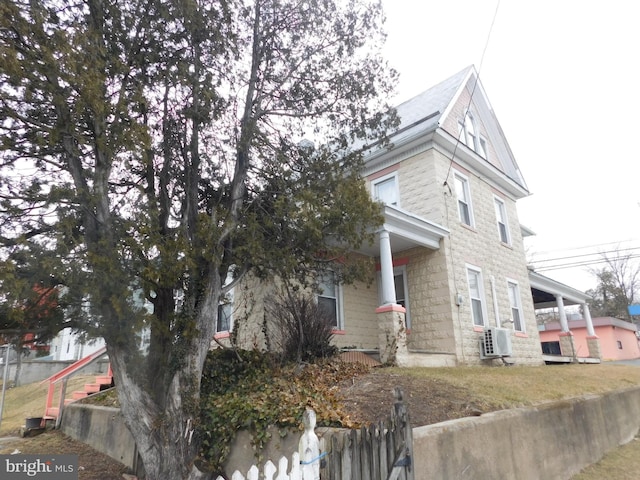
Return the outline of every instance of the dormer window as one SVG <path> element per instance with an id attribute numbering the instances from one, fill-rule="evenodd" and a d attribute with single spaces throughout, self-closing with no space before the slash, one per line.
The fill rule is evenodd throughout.
<path id="1" fill-rule="evenodd" d="M 483 157 L 486 158 L 486 139 L 479 135 L 476 128 L 476 124 L 472 112 L 468 111 L 467 112 L 462 120 L 458 122 L 458 130 L 459 140 Z"/>

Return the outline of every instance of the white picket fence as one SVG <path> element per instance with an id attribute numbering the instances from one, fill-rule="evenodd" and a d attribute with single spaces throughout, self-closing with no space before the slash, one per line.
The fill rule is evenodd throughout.
<path id="1" fill-rule="evenodd" d="M 259 468 L 254 464 L 245 475 L 236 470 L 230 480 L 319 480 L 320 461 L 324 454 L 320 454 L 320 443 L 318 438 L 314 431 L 316 423 L 316 413 L 311 409 L 306 409 L 303 417 L 304 431 L 299 442 L 298 452 L 293 453 L 291 459 L 291 470 L 287 473 L 289 463 L 286 457 L 281 457 L 278 463 L 278 467 L 269 459 L 264 466 L 262 476 L 260 474 Z M 220 475 L 216 480 L 224 480 Z"/>
<path id="2" fill-rule="evenodd" d="M 324 438 L 321 444 L 315 433 L 316 416 L 313 410 L 307 409 L 302 417 L 305 430 L 300 439 L 298 449 L 291 457 L 291 467 L 288 473 L 289 463 L 286 457 L 281 457 L 277 467 L 272 461 L 267 461 L 261 474 L 257 466 L 253 465 L 245 475 L 238 471 L 233 473 L 231 480 L 320 480 L 320 471 L 325 479 L 342 480 L 414 480 L 415 476 L 413 465 L 413 436 L 403 392 L 400 388 L 394 388 L 395 401 L 389 418 L 358 430 L 334 432 Z M 327 450 L 321 454 L 321 448 Z M 215 480 L 224 480 L 221 476 Z"/>

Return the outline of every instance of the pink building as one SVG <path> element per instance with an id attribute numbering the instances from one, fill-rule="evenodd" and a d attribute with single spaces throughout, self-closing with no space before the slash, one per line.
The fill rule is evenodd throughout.
<path id="1" fill-rule="evenodd" d="M 611 317 L 592 318 L 595 335 L 599 338 L 602 360 L 624 360 L 640 358 L 640 347 L 638 337 L 638 329 L 636 325 L 626 321 Z M 559 322 L 550 322 L 538 327 L 543 353 L 549 355 L 560 355 L 560 342 L 561 326 Z M 576 357 L 584 358 L 589 357 L 589 349 L 587 345 L 588 332 L 585 320 L 568 320 L 569 331 L 573 338 Z"/>

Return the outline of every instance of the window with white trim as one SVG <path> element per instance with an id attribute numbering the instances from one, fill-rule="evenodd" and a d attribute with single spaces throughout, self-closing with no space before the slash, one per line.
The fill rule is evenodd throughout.
<path id="1" fill-rule="evenodd" d="M 394 173 L 372 181 L 372 191 L 374 199 L 387 205 L 399 206 L 399 193 L 397 175 Z"/>
<path id="2" fill-rule="evenodd" d="M 458 121 L 458 136 L 459 140 L 484 158 L 487 158 L 487 153 L 486 139 L 479 135 L 475 120 L 471 112 L 467 111 L 464 116 L 463 119 Z"/>
<path id="3" fill-rule="evenodd" d="M 472 314 L 473 325 L 482 327 L 486 325 L 486 321 L 487 315 L 486 311 L 485 296 L 481 270 L 474 267 L 467 266 L 467 275 L 470 303 Z"/>
<path id="4" fill-rule="evenodd" d="M 221 297 L 218 306 L 218 317 L 217 319 L 215 333 L 222 333 L 231 332 L 233 329 L 233 319 L 234 297 L 234 288 L 232 288 Z M 233 280 L 233 268 L 230 268 L 223 286 L 229 285 Z"/>
<path id="5" fill-rule="evenodd" d="M 510 244 L 510 234 L 508 226 L 508 222 L 505 203 L 499 197 L 494 197 L 494 202 L 496 218 L 499 236 L 500 241 L 506 244 Z"/>
<path id="6" fill-rule="evenodd" d="M 218 317 L 216 325 L 216 333 L 231 332 L 233 328 L 233 288 L 228 293 L 221 298 L 218 308 Z"/>
<path id="7" fill-rule="evenodd" d="M 521 332 L 525 332 L 525 326 L 523 317 L 523 313 L 519 288 L 518 283 L 513 281 L 508 281 L 507 284 L 511 313 L 511 319 L 513 322 L 513 326 L 515 330 Z"/>
<path id="8" fill-rule="evenodd" d="M 336 282 L 336 277 L 334 272 L 327 271 L 318 276 L 318 291 L 316 295 L 318 306 L 328 314 L 332 320 L 332 326 L 336 329 L 343 329 L 341 301 L 341 291 L 340 287 Z"/>
<path id="9" fill-rule="evenodd" d="M 468 179 L 459 173 L 455 173 L 454 176 L 455 190 L 457 199 L 459 218 L 461 222 L 469 226 L 473 226 L 473 218 L 469 185 Z"/>
<path id="10" fill-rule="evenodd" d="M 487 157 L 487 142 L 485 138 L 479 135 L 479 139 L 477 153 L 486 159 Z"/>

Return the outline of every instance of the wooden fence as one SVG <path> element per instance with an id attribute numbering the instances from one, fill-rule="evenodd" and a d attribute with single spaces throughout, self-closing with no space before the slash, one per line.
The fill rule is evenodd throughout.
<path id="1" fill-rule="evenodd" d="M 271 460 L 265 463 L 261 477 L 258 467 L 254 465 L 245 476 L 236 470 L 230 480 L 415 480 L 412 462 L 413 441 L 409 417 L 402 391 L 397 387 L 394 392 L 395 402 L 390 416 L 387 420 L 356 430 L 341 431 L 337 430 L 327 435 L 320 441 L 315 433 L 315 411 L 307 409 L 303 418 L 305 430 L 300 439 L 298 452 L 293 454 L 291 460 L 291 470 L 287 473 L 289 462 L 286 457 L 281 457 L 277 468 Z M 218 476 L 218 480 L 225 480 Z"/>

